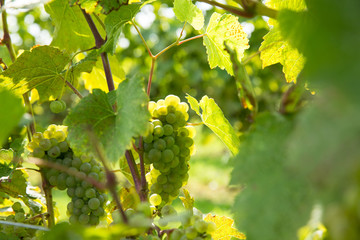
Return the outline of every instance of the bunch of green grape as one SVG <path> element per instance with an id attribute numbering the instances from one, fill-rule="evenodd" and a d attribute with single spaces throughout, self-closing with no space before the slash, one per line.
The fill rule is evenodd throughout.
<path id="1" fill-rule="evenodd" d="M 187 214 L 177 217 L 181 219 L 181 226 L 173 231 L 169 233 L 168 239 L 173 240 L 178 240 L 193 239 L 197 240 L 204 239 L 212 239 L 211 233 L 216 230 L 216 225 L 212 222 L 208 222 L 203 220 L 203 214 L 199 210 L 195 209 L 192 214 Z M 168 224 L 168 220 L 177 219 L 173 217 L 177 215 L 177 213 L 173 206 L 169 205 L 165 205 L 161 210 L 161 218 L 159 219 L 159 223 L 161 226 L 165 226 Z"/>
<path id="2" fill-rule="evenodd" d="M 35 238 L 36 234 L 36 230 L 22 227 L 19 227 L 11 225 L 1 224 L 0 227 L 0 239 L 31 239 Z M 5 218 L 7 222 L 15 222 L 20 223 L 37 224 L 37 220 L 35 219 L 27 218 L 27 217 L 24 210 L 19 202 L 15 202 L 12 206 L 12 208 L 15 214 L 9 215 Z"/>
<path id="3" fill-rule="evenodd" d="M 51 185 L 61 190 L 67 190 L 67 195 L 72 199 L 67 207 L 70 223 L 77 223 L 95 225 L 99 224 L 99 219 L 105 215 L 104 206 L 107 200 L 107 195 L 101 192 L 90 183 L 67 173 L 54 168 L 45 168 L 46 177 Z M 83 156 L 80 158 L 74 155 L 66 141 L 67 133 L 67 126 L 51 125 L 42 133 L 38 132 L 33 135 L 33 139 L 27 146 L 30 151 L 32 151 L 31 155 L 64 166 L 70 170 L 72 169 L 85 177 L 90 177 L 97 181 L 102 181 L 105 176 L 103 169 L 100 164 L 94 158 Z"/>
<path id="4" fill-rule="evenodd" d="M 144 137 L 144 160 L 146 164 L 151 164 L 151 170 L 147 175 L 147 179 L 150 189 L 150 201 L 153 205 L 162 207 L 166 204 L 170 203 L 178 196 L 180 188 L 186 184 L 189 176 L 188 174 L 189 166 L 188 162 L 194 149 L 194 143 L 193 138 L 195 134 L 195 129 L 191 126 L 185 126 L 189 116 L 187 112 L 189 108 L 185 102 L 180 102 L 179 96 L 169 95 L 163 101 L 162 99 L 155 102 L 149 102 L 149 110 L 152 116 L 152 120 L 150 123 L 150 131 L 148 135 Z"/>

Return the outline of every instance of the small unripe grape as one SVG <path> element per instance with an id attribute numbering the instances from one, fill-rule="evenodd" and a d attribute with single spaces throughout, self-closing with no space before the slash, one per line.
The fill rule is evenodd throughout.
<path id="1" fill-rule="evenodd" d="M 92 225 L 98 225 L 99 223 L 99 217 L 94 215 L 90 215 L 90 219 L 89 224 Z"/>
<path id="2" fill-rule="evenodd" d="M 150 150 L 148 154 L 148 157 L 151 162 L 155 162 L 160 160 L 161 158 L 161 151 L 157 150 L 159 149 L 154 148 Z"/>
<path id="3" fill-rule="evenodd" d="M 179 103 L 180 105 L 180 98 L 178 96 L 172 95 L 167 95 L 169 96 L 165 97 L 165 103 L 167 106 L 172 105 L 170 106 L 174 106 L 176 107 Z"/>
<path id="4" fill-rule="evenodd" d="M 75 215 L 71 215 L 69 219 L 69 221 L 71 224 L 75 224 L 78 223 L 78 217 Z"/>
<path id="5" fill-rule="evenodd" d="M 163 126 L 162 122 L 159 120 L 157 119 L 156 119 L 152 120 L 152 122 L 153 126 L 154 124 L 154 128 L 157 126 Z"/>
<path id="6" fill-rule="evenodd" d="M 15 221 L 18 222 L 23 222 L 25 220 L 25 216 L 24 213 L 20 212 L 17 212 L 15 215 Z"/>
<path id="7" fill-rule="evenodd" d="M 61 152 L 59 147 L 57 146 L 53 146 L 55 147 L 51 147 L 48 151 L 47 153 L 48 155 L 49 156 L 53 158 L 55 158 L 59 156 L 60 156 Z"/>
<path id="8" fill-rule="evenodd" d="M 84 225 L 89 223 L 90 220 L 90 216 L 86 214 L 81 214 L 78 219 L 78 221 L 80 224 L 84 224 Z"/>
<path id="9" fill-rule="evenodd" d="M 164 184 L 168 181 L 166 176 L 162 174 L 163 175 L 159 175 L 157 178 L 157 182 L 160 184 Z"/>
<path id="10" fill-rule="evenodd" d="M 184 102 L 183 102 L 179 103 L 179 105 L 177 106 L 177 110 L 184 113 L 188 112 L 189 108 L 188 104 Z"/>
<path id="11" fill-rule="evenodd" d="M 74 207 L 78 208 L 82 208 L 84 205 L 84 201 L 83 200 L 79 198 L 80 199 L 76 199 L 74 203 Z"/>
<path id="12" fill-rule="evenodd" d="M 84 163 L 80 166 L 80 171 L 85 172 L 83 173 L 88 173 L 90 172 L 92 167 L 90 163 L 86 162 Z"/>
<path id="13" fill-rule="evenodd" d="M 164 139 L 166 143 L 166 147 L 169 148 L 175 144 L 175 141 L 174 137 L 170 136 L 165 137 Z"/>
<path id="14" fill-rule="evenodd" d="M 176 119 L 176 114 L 174 113 L 169 113 L 166 117 L 166 121 L 171 124 L 175 123 L 177 118 Z"/>
<path id="15" fill-rule="evenodd" d="M 32 141 L 36 143 L 39 143 L 42 138 L 43 140 L 43 134 L 41 132 L 37 132 L 33 134 Z"/>
<path id="16" fill-rule="evenodd" d="M 189 239 L 193 239 L 197 237 L 198 233 L 195 228 L 191 226 L 192 227 L 188 227 L 185 231 L 186 237 Z"/>
<path id="17" fill-rule="evenodd" d="M 39 147 L 37 143 L 33 142 L 29 142 L 27 145 L 27 149 L 30 151 L 35 151 L 33 150 Z"/>
<path id="18" fill-rule="evenodd" d="M 95 189 L 91 188 L 87 189 L 85 192 L 85 196 L 88 198 L 92 198 L 96 197 L 96 193 Z"/>
<path id="19" fill-rule="evenodd" d="M 207 232 L 208 225 L 207 222 L 203 221 L 204 220 L 200 220 L 196 222 L 195 222 L 194 226 L 197 231 L 197 232 L 202 233 Z"/>
<path id="20" fill-rule="evenodd" d="M 82 164 L 82 162 L 80 158 L 76 157 L 74 157 L 72 162 L 72 166 L 76 168 L 80 168 L 80 167 Z"/>
<path id="21" fill-rule="evenodd" d="M 70 186 L 67 190 L 67 195 L 72 198 L 73 197 L 75 197 L 75 188 L 71 187 Z"/>
<path id="22" fill-rule="evenodd" d="M 162 153 L 162 158 L 161 156 L 162 161 L 166 162 L 167 163 L 172 161 L 174 157 L 174 155 L 173 151 L 169 149 L 165 149 Z"/>
<path id="23" fill-rule="evenodd" d="M 153 112 L 156 107 L 156 103 L 153 101 L 149 101 L 148 105 L 148 109 L 151 115 L 152 115 Z"/>
<path id="24" fill-rule="evenodd" d="M 89 205 L 85 205 L 81 208 L 81 212 L 85 214 L 89 214 L 91 211 L 91 209 L 87 206 Z"/>
<path id="25" fill-rule="evenodd" d="M 169 205 L 165 205 L 161 210 L 161 214 L 164 216 L 168 216 L 177 214 L 177 213 L 173 206 Z"/>
<path id="26" fill-rule="evenodd" d="M 166 144 L 165 140 L 161 139 L 159 139 L 155 141 L 153 145 L 153 147 L 161 151 L 162 151 L 166 148 Z"/>
<path id="27" fill-rule="evenodd" d="M 161 204 L 162 200 L 161 196 L 158 194 L 152 194 L 149 199 L 149 201 L 152 205 L 157 206 Z"/>
<path id="28" fill-rule="evenodd" d="M 85 192 L 83 187 L 76 187 L 75 192 L 75 196 L 81 198 L 84 196 Z"/>
<path id="29" fill-rule="evenodd" d="M 12 209 L 16 212 L 20 212 L 18 211 L 22 210 L 22 206 L 20 202 L 16 202 L 12 205 Z"/>
<path id="30" fill-rule="evenodd" d="M 158 125 L 159 126 L 155 126 L 154 131 L 154 136 L 156 136 L 160 137 L 164 135 L 164 131 L 163 127 Z"/>
<path id="31" fill-rule="evenodd" d="M 163 126 L 164 134 L 164 135 L 168 136 L 172 134 L 173 132 L 173 127 L 169 124 L 167 124 Z"/>
<path id="32" fill-rule="evenodd" d="M 50 149 L 52 146 L 51 141 L 48 139 L 44 139 L 46 138 L 42 139 L 41 139 L 39 143 L 39 147 L 40 147 L 44 150 L 46 151 Z"/>
<path id="33" fill-rule="evenodd" d="M 98 198 L 92 198 L 88 201 L 88 205 L 90 209 L 95 210 L 98 208 L 99 208 L 100 204 L 100 202 Z"/>
<path id="34" fill-rule="evenodd" d="M 143 139 L 145 143 L 151 143 L 153 140 L 153 136 L 154 135 L 150 134 L 145 137 Z"/>
<path id="35" fill-rule="evenodd" d="M 54 113 L 59 113 L 65 110 L 66 107 L 66 105 L 64 109 L 64 105 L 59 101 L 52 101 L 50 104 L 50 110 Z"/>

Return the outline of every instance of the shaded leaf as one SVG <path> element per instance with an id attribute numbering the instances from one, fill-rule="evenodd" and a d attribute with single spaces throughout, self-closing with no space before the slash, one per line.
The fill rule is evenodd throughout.
<path id="1" fill-rule="evenodd" d="M 201 118 L 203 123 L 207 126 L 219 137 L 232 153 L 234 155 L 236 155 L 238 151 L 240 145 L 240 141 L 235 131 L 229 122 L 225 117 L 221 110 L 212 98 L 208 98 L 208 96 L 204 96 L 198 104 L 197 100 L 189 95 L 186 96 L 191 107 Z M 199 111 L 199 106 L 201 109 L 201 114 Z"/>
<path id="2" fill-rule="evenodd" d="M 211 69 L 212 69 L 218 66 L 219 68 L 224 69 L 231 75 L 233 75 L 232 62 L 231 62 L 229 53 L 226 51 L 224 43 L 226 42 L 227 45 L 237 53 L 238 60 L 242 58 L 245 49 L 249 48 L 248 41 L 246 34 L 243 30 L 243 28 L 238 21 L 238 18 L 230 14 L 225 14 L 221 15 L 217 13 L 213 13 L 211 17 L 210 21 L 206 30 L 206 34 L 204 35 L 203 42 L 206 47 L 208 56 L 208 61 Z"/>
<path id="3" fill-rule="evenodd" d="M 1 146 L 12 130 L 18 123 L 23 115 L 25 111 L 24 107 L 23 107 L 21 99 L 14 95 L 9 91 L 5 89 L 0 89 L 0 142 L 0 146 Z"/>
<path id="4" fill-rule="evenodd" d="M 221 216 L 213 215 L 209 213 L 204 219 L 205 221 L 210 222 L 214 222 L 216 225 L 216 230 L 210 234 L 214 240 L 220 240 L 218 239 L 225 240 L 229 240 L 233 238 L 238 239 L 246 239 L 246 235 L 242 233 L 237 230 L 237 229 L 233 227 L 234 220 L 224 216 Z"/>
<path id="5" fill-rule="evenodd" d="M 191 0 L 175 0 L 174 3 L 174 9 L 173 9 L 176 16 L 179 20 L 183 22 L 187 22 L 193 26 L 195 30 L 199 30 L 203 27 L 204 23 L 204 17 L 202 12 L 198 7 L 193 4 Z"/>
<path id="6" fill-rule="evenodd" d="M 108 95 L 104 92 L 98 89 L 94 89 L 93 93 L 81 99 L 77 106 L 71 110 L 64 123 L 69 126 L 68 140 L 73 150 L 79 153 L 93 153 L 96 157 L 92 143 L 87 132 L 91 130 L 105 151 L 106 158 L 113 162 L 117 161 L 122 156 L 129 145 L 133 137 L 141 135 L 145 133 L 148 126 L 147 122 L 150 117 L 147 107 L 147 103 L 148 99 L 146 94 L 143 90 L 141 79 L 135 78 L 130 80 L 126 80 L 119 84 L 116 94 L 117 106 L 116 113 L 114 112 L 110 103 Z"/>
<path id="7" fill-rule="evenodd" d="M 253 124 L 251 130 L 243 139 L 238 154 L 233 161 L 234 167 L 231 180 L 231 184 L 241 184 L 244 188 L 235 199 L 234 211 L 237 229 L 243 230 L 249 239 L 267 239 L 271 240 L 282 239 L 296 239 L 296 232 L 298 228 L 304 225 L 309 217 L 313 202 L 311 198 L 313 190 L 308 184 L 307 179 L 302 177 L 298 172 L 296 168 L 290 168 L 286 167 L 287 161 L 287 146 L 293 127 L 293 122 L 289 119 L 277 114 L 265 113 L 257 116 L 255 124 Z M 258 230 L 261 225 L 261 231 Z"/>
<path id="8" fill-rule="evenodd" d="M 0 164 L 4 164 L 6 163 L 7 165 L 10 164 L 10 163 L 13 159 L 14 155 L 14 151 L 11 149 L 0 149 Z"/>
<path id="9" fill-rule="evenodd" d="M 133 4 L 121 6 L 118 11 L 112 11 L 105 19 L 105 27 L 107 36 L 107 40 L 103 46 L 101 47 L 101 51 L 110 52 L 108 53 L 114 54 L 116 49 L 116 46 L 122 30 L 123 25 L 132 20 L 138 12 L 144 3 L 133 3 Z"/>

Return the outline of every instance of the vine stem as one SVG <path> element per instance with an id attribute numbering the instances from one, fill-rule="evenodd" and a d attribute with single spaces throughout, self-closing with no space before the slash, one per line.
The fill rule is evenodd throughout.
<path id="1" fill-rule="evenodd" d="M 49 214 L 48 218 L 48 227 L 51 227 L 55 225 L 55 219 L 54 214 L 52 194 L 51 190 L 52 190 L 51 186 L 45 176 L 45 175 L 41 168 L 40 170 L 42 181 L 42 186 L 45 196 L 47 209 Z M 3 31 L 4 33 L 3 39 L 1 39 L 1 44 L 5 44 L 8 50 L 12 62 L 16 62 L 16 56 L 15 51 L 12 44 L 8 26 L 7 21 L 7 14 L 5 9 L 3 9 L 2 12 Z M 32 122 L 27 126 L 28 136 L 29 141 L 31 141 L 32 136 L 36 131 L 35 124 L 35 120 L 31 104 L 29 100 L 29 94 L 28 92 L 23 95 L 24 102 L 28 109 L 28 110 L 32 117 Z M 0 0 L 0 7 L 3 7 L 5 0 Z"/>
<path id="2" fill-rule="evenodd" d="M 0 224 L 14 226 L 19 227 L 32 229 L 44 231 L 49 231 L 49 229 L 47 228 L 35 225 L 28 224 L 16 222 L 13 222 L 0 220 Z"/>

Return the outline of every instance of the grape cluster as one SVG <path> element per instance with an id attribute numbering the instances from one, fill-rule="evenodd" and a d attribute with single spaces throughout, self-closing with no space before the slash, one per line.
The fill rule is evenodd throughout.
<path id="1" fill-rule="evenodd" d="M 152 164 L 151 170 L 147 175 L 147 180 L 149 183 L 152 204 L 155 206 L 163 206 L 168 203 L 170 203 L 179 195 L 179 189 L 187 183 L 189 166 L 188 162 L 194 148 L 194 143 L 193 138 L 195 134 L 194 128 L 190 126 L 185 126 L 189 116 L 187 112 L 189 108 L 185 102 L 181 102 L 177 96 L 169 95 L 164 99 L 153 102 L 149 102 L 149 110 L 153 119 L 150 123 L 150 131 L 148 135 L 144 137 L 144 160 L 146 164 Z"/>
<path id="2" fill-rule="evenodd" d="M 0 226 L 0 239 L 30 239 L 28 240 L 35 238 L 36 234 L 36 230 L 32 229 L 14 226 L 10 225 L 2 224 Z M 38 223 L 37 219 L 26 218 L 26 215 L 24 210 L 19 202 L 15 202 L 12 206 L 12 208 L 15 214 L 9 215 L 6 217 L 6 221 L 9 222 L 28 223 L 33 225 Z"/>
<path id="3" fill-rule="evenodd" d="M 173 240 L 180 240 L 193 239 L 197 240 L 204 239 L 208 239 L 208 240 L 212 239 L 211 232 L 215 231 L 216 227 L 215 223 L 211 222 L 207 222 L 203 220 L 203 214 L 199 210 L 195 209 L 194 210 L 193 214 L 178 215 L 178 219 L 179 217 L 181 221 L 181 226 L 173 231 L 169 233 L 168 239 Z M 177 213 L 173 206 L 169 205 L 165 205 L 161 210 L 161 217 L 159 220 L 159 226 L 166 226 L 171 219 L 177 219 L 173 217 L 177 215 Z"/>
<path id="4" fill-rule="evenodd" d="M 72 200 L 67 206 L 67 212 L 70 217 L 69 219 L 70 223 L 77 223 L 95 225 L 99 224 L 99 218 L 105 215 L 104 206 L 107 200 L 107 195 L 101 192 L 90 183 L 74 176 L 58 170 L 54 168 L 46 168 L 45 173 L 46 177 L 51 185 L 61 190 L 67 190 L 67 194 Z M 84 156 L 80 158 L 74 155 L 66 141 L 67 129 L 65 126 L 51 125 L 42 133 L 38 132 L 33 135 L 33 139 L 27 146 L 30 151 L 32 156 L 44 159 L 58 164 L 70 169 L 77 171 L 85 177 L 87 176 L 99 181 L 104 180 L 105 174 L 99 162 L 92 158 Z"/>

